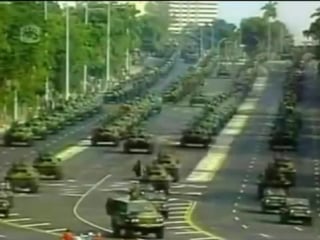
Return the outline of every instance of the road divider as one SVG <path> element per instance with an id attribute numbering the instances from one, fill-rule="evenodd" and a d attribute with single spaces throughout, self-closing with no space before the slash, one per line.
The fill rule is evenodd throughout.
<path id="1" fill-rule="evenodd" d="M 250 114 L 243 114 L 243 112 L 248 113 L 252 113 L 256 108 L 260 98 L 266 86 L 267 77 L 259 77 L 256 81 L 250 94 L 240 106 L 237 113 L 226 126 L 221 133 L 216 139 L 215 143 L 210 149 L 205 157 L 200 161 L 196 167 L 186 179 L 187 182 L 210 182 L 214 177 L 221 167 L 225 161 L 231 148 L 232 144 L 236 138 L 243 130 L 247 124 L 247 122 L 250 118 Z M 221 146 L 225 146 L 224 148 L 218 147 L 217 149 L 216 145 Z"/>

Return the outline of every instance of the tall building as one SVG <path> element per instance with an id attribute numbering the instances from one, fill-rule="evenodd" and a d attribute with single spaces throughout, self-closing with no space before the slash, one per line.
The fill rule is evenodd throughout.
<path id="1" fill-rule="evenodd" d="M 169 30 L 174 33 L 179 33 L 186 26 L 192 24 L 200 25 L 204 25 L 212 23 L 217 17 L 218 13 L 218 1 L 169 1 L 169 10 L 170 18 L 172 19 L 172 23 L 170 25 Z"/>

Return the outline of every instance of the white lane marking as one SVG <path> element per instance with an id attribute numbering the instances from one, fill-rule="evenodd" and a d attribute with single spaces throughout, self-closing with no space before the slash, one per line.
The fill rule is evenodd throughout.
<path id="1" fill-rule="evenodd" d="M 60 228 L 56 229 L 46 230 L 47 233 L 53 233 L 58 232 L 62 232 L 66 230 L 66 228 Z"/>
<path id="2" fill-rule="evenodd" d="M 273 237 L 267 234 L 261 233 L 259 233 L 259 236 L 270 239 L 271 238 Z"/>
<path id="3" fill-rule="evenodd" d="M 232 213 L 236 213 L 237 211 L 238 210 L 234 209 L 233 208 Z"/>
<path id="4" fill-rule="evenodd" d="M 4 220 L 4 222 L 18 222 L 25 221 L 29 221 L 32 219 L 30 218 L 20 218 L 18 219 L 14 219 Z"/>
<path id="5" fill-rule="evenodd" d="M 248 229 L 248 226 L 243 224 L 241 227 L 245 229 Z"/>
<path id="6" fill-rule="evenodd" d="M 32 224 L 20 225 L 23 227 L 29 228 L 32 227 L 47 226 L 52 225 L 49 223 L 36 223 Z"/>
<path id="7" fill-rule="evenodd" d="M 82 195 L 75 204 L 72 211 L 75 217 L 82 222 L 90 226 L 106 232 L 112 233 L 112 230 L 111 230 L 95 224 L 88 220 L 84 218 L 78 213 L 78 209 L 81 204 L 91 193 L 92 192 L 102 184 L 109 178 L 112 176 L 109 174 L 105 176 L 100 180 L 96 183 L 83 194 Z"/>
<path id="8" fill-rule="evenodd" d="M 167 221 L 166 220 L 165 225 L 174 224 L 184 224 L 187 222 L 185 221 Z"/>
<path id="9" fill-rule="evenodd" d="M 52 187 L 59 187 L 64 186 L 67 184 L 65 183 L 41 183 L 41 186 Z"/>
<path id="10" fill-rule="evenodd" d="M 171 226 L 173 227 L 169 226 L 171 227 L 167 227 L 165 228 L 171 230 L 180 229 L 192 229 L 192 227 L 188 226 Z"/>
<path id="11" fill-rule="evenodd" d="M 237 217 L 234 217 L 235 222 L 236 221 L 239 221 L 240 219 L 240 218 L 236 216 Z"/>
<path id="12" fill-rule="evenodd" d="M 185 232 L 176 232 L 173 234 L 178 235 L 184 235 L 195 234 L 199 234 L 199 232 L 197 231 L 187 231 Z"/>
<path id="13" fill-rule="evenodd" d="M 80 197 L 84 195 L 82 194 L 81 194 L 73 193 L 75 194 L 71 193 L 63 193 L 61 194 L 60 195 L 60 196 L 73 197 Z"/>
<path id="14" fill-rule="evenodd" d="M 21 214 L 17 213 L 10 213 L 9 216 L 12 217 L 19 216 Z"/>
<path id="15" fill-rule="evenodd" d="M 303 231 L 303 229 L 299 227 L 298 228 L 297 226 L 293 228 L 298 231 Z"/>
<path id="16" fill-rule="evenodd" d="M 216 240 L 219 238 L 213 237 L 200 237 L 198 238 L 192 238 L 188 240 Z"/>
<path id="17" fill-rule="evenodd" d="M 0 235 L 0 238 L 8 238 L 4 235 Z"/>

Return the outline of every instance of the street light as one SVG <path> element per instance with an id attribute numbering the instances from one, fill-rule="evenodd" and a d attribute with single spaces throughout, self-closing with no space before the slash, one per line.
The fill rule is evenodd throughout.
<path id="1" fill-rule="evenodd" d="M 45 101 L 47 106 L 48 106 L 49 100 L 49 96 L 50 92 L 49 87 L 49 75 L 47 74 L 45 81 Z M 47 24 L 48 16 L 48 5 L 47 1 L 44 1 L 44 19 Z M 47 53 L 47 50 L 46 51 Z"/>
<path id="2" fill-rule="evenodd" d="M 65 41 L 66 49 L 66 55 L 65 64 L 66 70 L 65 75 L 66 73 L 65 80 L 65 100 L 67 100 L 68 102 L 70 95 L 70 31 L 69 12 L 69 7 L 68 5 L 64 5 L 66 6 L 66 17 L 65 21 L 66 27 L 66 37 Z"/>
<path id="3" fill-rule="evenodd" d="M 126 63 L 126 69 L 127 73 L 130 73 L 130 52 L 129 45 L 126 50 L 126 60 L 125 65 Z M 130 36 L 130 31 L 128 27 L 126 30 L 126 34 L 129 39 Z"/>
<path id="4" fill-rule="evenodd" d="M 111 1 L 108 2 L 107 13 L 107 40 L 106 57 L 106 73 L 105 86 L 105 90 L 108 90 L 110 81 L 110 52 L 111 38 L 110 40 L 111 32 Z"/>
<path id="5" fill-rule="evenodd" d="M 85 94 L 87 91 L 87 76 L 88 78 L 87 70 L 87 64 L 84 64 L 83 69 L 83 93 Z M 88 5 L 86 2 L 85 7 L 85 17 L 84 22 L 85 20 L 85 25 L 88 25 L 89 21 L 89 12 Z"/>

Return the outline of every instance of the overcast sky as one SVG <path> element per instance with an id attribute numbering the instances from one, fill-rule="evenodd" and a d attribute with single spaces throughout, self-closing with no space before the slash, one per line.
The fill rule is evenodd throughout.
<path id="1" fill-rule="evenodd" d="M 311 22 L 310 15 L 314 12 L 316 8 L 320 7 L 320 1 L 282 1 L 278 3 L 278 16 L 280 20 L 286 23 L 290 30 L 295 36 L 296 40 L 300 42 L 303 38 L 302 33 L 303 30 L 307 29 Z M 241 19 L 250 16 L 260 15 L 261 13 L 260 8 L 267 2 L 261 1 L 220 1 L 219 4 L 219 17 L 233 23 L 237 25 L 240 23 Z"/>

